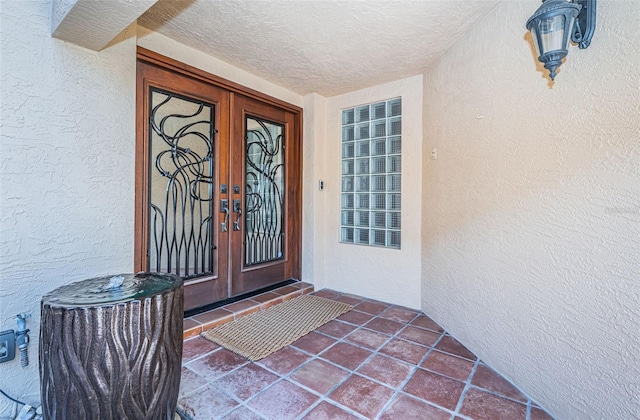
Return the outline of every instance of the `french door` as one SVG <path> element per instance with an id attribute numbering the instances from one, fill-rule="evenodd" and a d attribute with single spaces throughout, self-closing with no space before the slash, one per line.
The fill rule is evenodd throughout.
<path id="1" fill-rule="evenodd" d="M 299 264 L 299 242 L 293 230 L 299 229 L 300 213 L 296 197 L 300 192 L 300 158 L 297 145 L 291 139 L 297 138 L 294 114 L 237 94 L 233 99 L 233 115 L 230 152 L 232 157 L 230 168 L 233 187 L 233 211 L 238 204 L 244 215 L 236 214 L 236 220 L 242 220 L 242 226 L 233 225 L 234 232 L 231 236 L 231 294 L 236 295 L 293 277 Z M 236 200 L 236 181 L 240 182 L 240 204 Z"/>
<path id="2" fill-rule="evenodd" d="M 139 54 L 138 67 L 136 189 L 136 270 L 175 273 L 185 279 L 185 310 L 193 309 L 300 276 L 300 208 L 301 204 L 300 175 L 300 113 L 248 95 L 237 88 L 231 90 L 216 78 L 209 80 L 200 74 L 187 74 L 183 66 L 167 66 L 152 62 Z"/>

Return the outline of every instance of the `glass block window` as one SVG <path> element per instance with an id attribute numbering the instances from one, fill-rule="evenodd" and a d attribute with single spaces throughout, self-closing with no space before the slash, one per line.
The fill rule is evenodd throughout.
<path id="1" fill-rule="evenodd" d="M 401 242 L 401 98 L 389 100 L 342 110 L 342 169 L 341 214 L 341 242 L 400 249 Z"/>

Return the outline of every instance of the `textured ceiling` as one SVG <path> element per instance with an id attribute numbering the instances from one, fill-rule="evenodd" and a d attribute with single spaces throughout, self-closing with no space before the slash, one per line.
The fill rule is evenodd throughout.
<path id="1" fill-rule="evenodd" d="M 139 24 L 298 93 L 305 94 L 315 92 L 325 96 L 331 96 L 421 73 L 501 0 L 344 0 L 161 0 L 137 20 Z"/>

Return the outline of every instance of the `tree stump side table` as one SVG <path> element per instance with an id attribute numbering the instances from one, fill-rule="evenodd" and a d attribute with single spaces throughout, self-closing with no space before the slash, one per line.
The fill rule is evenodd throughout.
<path id="1" fill-rule="evenodd" d="M 140 273 L 104 277 L 86 280 L 63 286 L 43 296 L 41 303 L 41 320 L 39 353 L 42 407 L 44 419 L 174 419 L 180 383 L 181 369 L 184 292 L 182 279 L 172 275 L 156 273 Z"/>

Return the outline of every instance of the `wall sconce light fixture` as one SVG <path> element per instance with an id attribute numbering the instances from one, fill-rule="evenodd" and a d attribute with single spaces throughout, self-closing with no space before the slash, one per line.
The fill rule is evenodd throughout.
<path id="1" fill-rule="evenodd" d="M 596 19 L 596 0 L 542 0 L 542 4 L 534 14 L 528 19 L 526 26 L 531 32 L 538 55 L 538 60 L 543 63 L 545 68 L 549 70 L 551 79 L 555 79 L 557 68 L 562 64 L 562 60 L 568 53 L 569 38 L 582 49 L 589 47 L 595 29 Z"/>

